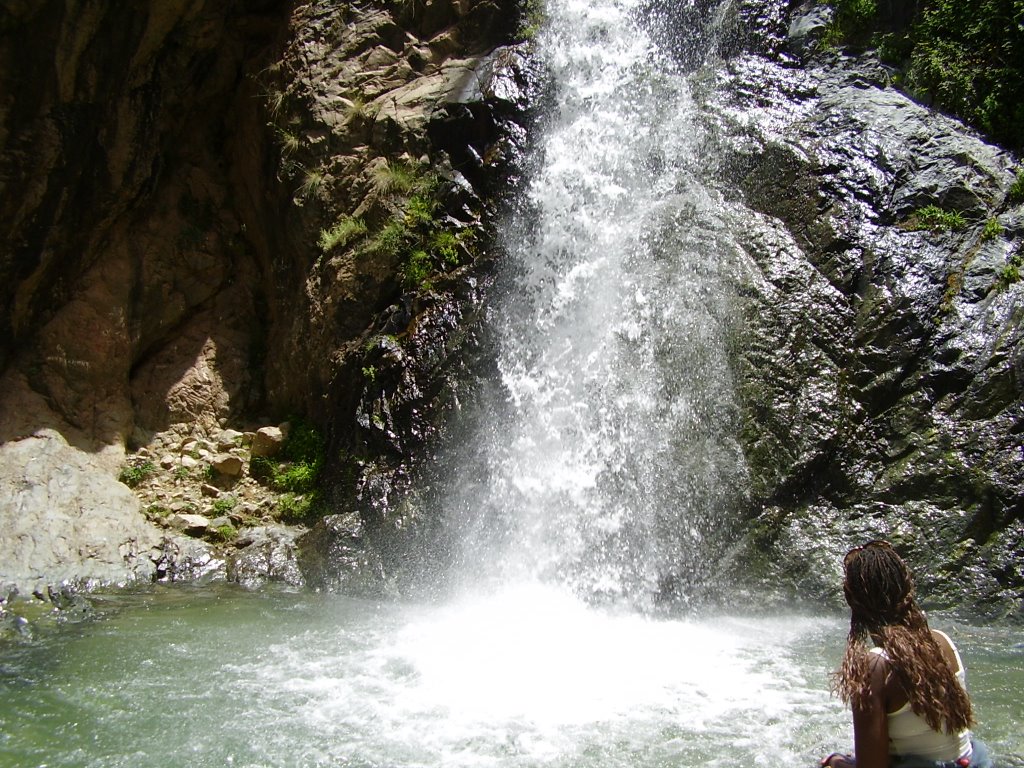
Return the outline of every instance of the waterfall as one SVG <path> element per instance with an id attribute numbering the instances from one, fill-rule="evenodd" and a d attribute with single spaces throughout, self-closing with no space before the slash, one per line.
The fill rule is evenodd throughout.
<path id="1" fill-rule="evenodd" d="M 446 499 L 463 569 L 476 584 L 483 576 L 500 582 L 537 580 L 564 584 L 587 599 L 649 606 L 666 599 L 685 602 L 703 590 L 744 482 L 745 466 L 735 434 L 737 419 L 727 353 L 734 322 L 730 299 L 731 276 L 742 253 L 730 235 L 720 194 L 712 187 L 714 148 L 701 126 L 690 74 L 655 42 L 657 30 L 639 0 L 548 0 L 546 23 L 535 44 L 550 81 L 551 106 L 541 123 L 531 179 L 501 232 L 507 255 L 492 321 L 501 386 L 482 402 L 475 432 L 466 436 Z"/>

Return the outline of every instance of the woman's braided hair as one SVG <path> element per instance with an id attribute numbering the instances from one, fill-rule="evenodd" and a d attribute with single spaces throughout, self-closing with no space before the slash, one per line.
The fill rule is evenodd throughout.
<path id="1" fill-rule="evenodd" d="M 974 720 L 969 698 L 928 627 L 926 618 L 916 603 L 913 578 L 906 564 L 887 542 L 876 541 L 852 550 L 844 561 L 845 575 L 844 592 L 851 611 L 851 623 L 846 650 L 840 669 L 833 675 L 833 688 L 845 703 L 852 703 L 855 708 L 868 700 L 871 688 L 871 656 L 868 650 L 868 640 L 873 634 L 886 653 L 891 673 L 907 696 L 912 710 L 924 719 L 933 730 L 954 734 L 969 728 Z"/>

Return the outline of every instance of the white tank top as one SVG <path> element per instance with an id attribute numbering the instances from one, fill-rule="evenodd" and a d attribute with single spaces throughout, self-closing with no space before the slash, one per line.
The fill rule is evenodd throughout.
<path id="1" fill-rule="evenodd" d="M 894 712 L 887 714 L 889 742 L 889 751 L 891 755 L 907 756 L 911 755 L 938 761 L 954 761 L 964 757 L 969 757 L 972 752 L 969 729 L 955 735 L 933 730 L 924 719 L 912 711 L 909 701 L 903 706 Z M 953 650 L 957 662 L 956 677 L 960 684 L 965 687 L 965 671 L 960 655 L 952 641 L 946 634 L 936 630 L 935 632 L 943 637 Z M 871 652 L 887 657 L 883 648 L 872 648 Z"/>

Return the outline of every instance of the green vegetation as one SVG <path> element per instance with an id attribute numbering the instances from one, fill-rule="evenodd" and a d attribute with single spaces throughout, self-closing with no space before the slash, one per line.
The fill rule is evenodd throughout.
<path id="1" fill-rule="evenodd" d="M 330 229 L 322 230 L 318 242 L 324 255 L 334 248 L 348 246 L 360 239 L 362 252 L 378 256 L 390 264 L 400 264 L 403 286 L 407 289 L 432 290 L 431 275 L 459 266 L 463 255 L 470 253 L 472 232 L 455 230 L 443 217 L 442 206 L 437 194 L 439 178 L 420 164 L 409 160 L 391 160 L 377 164 L 373 172 L 372 182 L 377 193 L 384 197 L 385 218 L 371 231 L 363 219 L 350 216 L 341 217 Z"/>
<path id="2" fill-rule="evenodd" d="M 849 42 L 861 37 L 870 31 L 872 23 L 877 13 L 877 5 L 875 0 L 836 0 L 832 3 L 834 14 L 825 30 L 822 40 L 823 44 L 828 47 L 835 47 L 845 42 Z"/>
<path id="3" fill-rule="evenodd" d="M 518 34 L 519 38 L 523 40 L 533 40 L 539 32 L 546 18 L 546 10 L 544 0 L 526 0 L 522 3 L 521 17 L 520 15 Z"/>
<path id="4" fill-rule="evenodd" d="M 1024 252 L 1019 248 L 1009 260 L 1007 264 L 999 274 L 996 285 L 999 289 L 1003 290 L 1007 289 L 1011 285 L 1020 281 L 1022 270 L 1024 270 Z"/>
<path id="5" fill-rule="evenodd" d="M 370 116 L 370 109 L 362 96 L 357 95 L 349 100 L 344 112 L 346 123 L 366 118 Z"/>
<path id="6" fill-rule="evenodd" d="M 169 509 L 158 504 L 151 504 L 145 508 L 144 515 L 151 521 L 157 522 L 161 521 L 168 517 L 171 513 Z"/>
<path id="7" fill-rule="evenodd" d="M 894 19 L 880 11 L 875 0 L 832 0 L 834 15 L 821 40 L 824 46 L 875 44 L 884 60 L 905 69 L 905 76 L 897 75 L 896 81 L 914 95 L 958 116 L 1007 146 L 1020 147 L 1024 142 L 1024 58 L 1024 4 L 1019 0 L 922 0 L 916 15 L 907 28 L 893 29 Z"/>
<path id="8" fill-rule="evenodd" d="M 913 47 L 906 79 L 911 90 L 929 95 L 938 106 L 960 116 L 1004 143 L 1019 147 L 1024 139 L 1024 102 L 1020 98 L 1024 88 L 1024 7 L 1020 0 L 931 0 L 925 4 L 912 30 Z"/>
<path id="9" fill-rule="evenodd" d="M 404 195 L 422 189 L 424 184 L 429 184 L 425 175 L 421 173 L 419 165 L 410 161 L 398 160 L 394 161 L 388 160 L 374 168 L 372 176 L 373 185 L 379 193 L 387 195 Z"/>
<path id="10" fill-rule="evenodd" d="M 355 239 L 365 235 L 367 227 L 363 220 L 349 216 L 344 216 L 335 223 L 330 229 L 321 231 L 318 243 L 323 252 L 327 253 L 337 247 L 346 245 Z"/>
<path id="11" fill-rule="evenodd" d="M 362 374 L 367 381 L 372 384 L 376 381 L 377 375 L 377 369 L 375 365 L 370 365 L 362 368 Z"/>
<path id="12" fill-rule="evenodd" d="M 981 237 L 982 241 L 987 241 L 999 238 L 1003 235 L 1005 230 L 997 218 L 993 216 L 988 219 L 984 226 Z"/>
<path id="13" fill-rule="evenodd" d="M 967 224 L 962 214 L 958 211 L 947 211 L 936 205 L 931 204 L 915 211 L 903 226 L 910 231 L 921 231 L 926 230 L 934 232 L 938 232 L 962 229 Z"/>
<path id="14" fill-rule="evenodd" d="M 132 463 L 122 468 L 118 476 L 118 480 L 129 487 L 134 488 L 139 485 L 155 472 L 156 468 L 152 462 L 146 461 L 141 463 Z"/>
<path id="15" fill-rule="evenodd" d="M 316 169 L 303 169 L 303 180 L 299 187 L 298 193 L 303 199 L 307 199 L 318 196 L 325 183 L 326 175 L 322 170 Z"/>
<path id="16" fill-rule="evenodd" d="M 1009 191 L 1008 198 L 1011 203 L 1019 203 L 1024 202 L 1024 168 L 1020 168 L 1017 172 L 1016 178 Z"/>
<path id="17" fill-rule="evenodd" d="M 390 218 L 368 245 L 370 250 L 393 259 L 404 257 L 402 271 L 405 288 L 431 290 L 430 276 L 441 269 L 458 266 L 460 259 L 460 248 L 468 236 L 451 230 L 438 216 L 439 202 L 426 190 L 410 196 L 402 210 Z"/>
<path id="18" fill-rule="evenodd" d="M 314 496 L 303 496 L 285 492 L 278 500 L 276 512 L 276 517 L 282 522 L 290 524 L 309 522 L 317 517 L 318 499 Z"/>
<path id="19" fill-rule="evenodd" d="M 280 453 L 280 461 L 261 457 L 253 457 L 250 462 L 250 476 L 282 494 L 278 500 L 277 516 L 284 522 L 294 523 L 309 522 L 323 513 L 323 502 L 318 488 L 324 453 L 324 442 L 322 436 L 313 426 L 302 420 L 295 419 Z"/>
<path id="20" fill-rule="evenodd" d="M 191 474 L 189 468 L 183 465 L 179 465 L 172 474 L 172 476 L 175 480 L 182 481 L 188 479 Z"/>
<path id="21" fill-rule="evenodd" d="M 233 496 L 227 495 L 216 498 L 212 506 L 214 513 L 219 516 L 225 515 L 231 512 L 237 504 L 237 499 Z"/>
<path id="22" fill-rule="evenodd" d="M 274 129 L 283 155 L 289 155 L 294 153 L 301 147 L 301 140 L 297 133 L 292 130 L 275 126 Z"/>
<path id="23" fill-rule="evenodd" d="M 238 536 L 238 532 L 236 528 L 229 524 L 224 524 L 208 532 L 206 536 L 213 542 L 222 543 L 226 543 L 232 541 Z"/>

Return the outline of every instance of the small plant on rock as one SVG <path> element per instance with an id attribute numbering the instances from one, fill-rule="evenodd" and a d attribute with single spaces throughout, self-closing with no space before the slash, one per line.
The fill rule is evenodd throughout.
<path id="1" fill-rule="evenodd" d="M 324 186 L 326 178 L 326 174 L 321 169 L 304 169 L 303 178 L 298 190 L 299 196 L 305 199 L 317 197 Z"/>
<path id="2" fill-rule="evenodd" d="M 233 525 L 226 524 L 217 527 L 208 531 L 207 538 L 216 543 L 227 543 L 235 539 L 239 535 L 237 530 Z"/>
<path id="3" fill-rule="evenodd" d="M 982 241 L 987 241 L 999 238 L 1004 234 L 1004 228 L 996 217 L 990 217 L 986 222 L 983 229 L 981 237 Z"/>
<path id="4" fill-rule="evenodd" d="M 967 224 L 962 214 L 958 211 L 947 211 L 936 205 L 930 204 L 919 209 L 906 221 L 905 228 L 911 231 L 927 231 L 938 232 L 962 229 Z"/>
<path id="5" fill-rule="evenodd" d="M 231 512 L 237 504 L 237 500 L 234 496 L 226 495 L 214 500 L 212 507 L 214 513 L 218 516 L 222 516 Z"/>
<path id="6" fill-rule="evenodd" d="M 156 467 L 152 462 L 147 461 L 140 463 L 136 463 L 130 464 L 122 469 L 119 474 L 118 480 L 129 487 L 134 488 L 138 486 L 155 472 Z"/>
<path id="7" fill-rule="evenodd" d="M 1008 198 L 1011 203 L 1020 203 L 1024 202 L 1024 168 L 1022 168 L 1017 171 L 1016 179 L 1009 189 Z"/>
<path id="8" fill-rule="evenodd" d="M 366 224 L 362 219 L 345 216 L 337 221 L 330 229 L 321 231 L 318 243 L 323 252 L 327 253 L 337 247 L 343 247 L 358 238 L 366 234 L 367 230 Z"/>
<path id="9" fill-rule="evenodd" d="M 996 282 L 996 287 L 1001 290 L 1005 290 L 1021 280 L 1021 274 L 1024 269 L 1024 253 L 1019 249 L 1009 260 L 1005 267 L 1000 272 Z"/>

